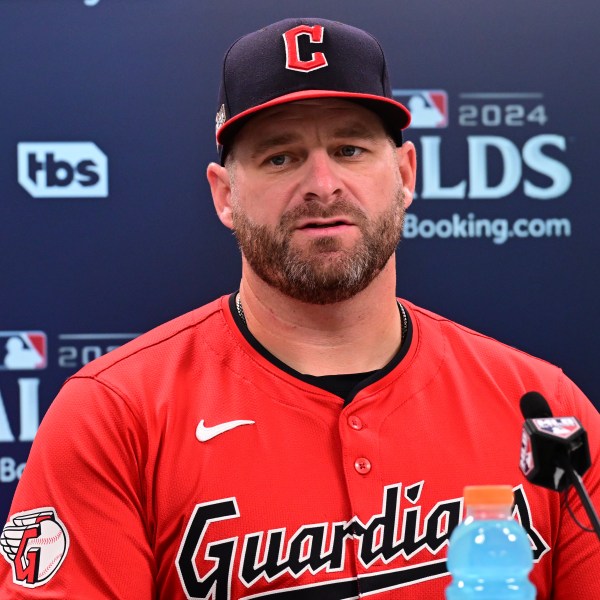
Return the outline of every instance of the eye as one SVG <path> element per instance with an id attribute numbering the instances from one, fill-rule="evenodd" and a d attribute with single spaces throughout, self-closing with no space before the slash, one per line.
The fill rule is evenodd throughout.
<path id="1" fill-rule="evenodd" d="M 271 165 L 276 166 L 276 167 L 283 166 L 289 162 L 289 156 L 288 156 L 284 154 L 279 154 L 269 158 L 267 162 Z"/>
<path id="2" fill-rule="evenodd" d="M 339 153 L 344 157 L 356 157 L 363 153 L 363 149 L 356 146 L 350 145 L 345 145 L 340 148 Z"/>

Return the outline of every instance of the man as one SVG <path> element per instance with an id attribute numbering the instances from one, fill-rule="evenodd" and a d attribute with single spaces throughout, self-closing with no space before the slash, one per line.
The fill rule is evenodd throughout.
<path id="1" fill-rule="evenodd" d="M 404 211 L 412 203 L 416 165 L 414 145 L 402 141 L 401 130 L 409 124 L 409 111 L 392 99 L 383 52 L 374 38 L 359 29 L 320 19 L 289 19 L 239 39 L 226 54 L 216 125 L 221 163 L 208 166 L 208 178 L 219 219 L 238 237 L 243 263 L 240 290 L 162 326 L 85 367 L 67 382 L 42 423 L 0 541 L 4 557 L 0 587 L 5 598 L 211 599 L 272 597 L 293 598 L 442 598 L 449 581 L 445 560 L 450 532 L 462 518 L 462 490 L 466 484 L 507 483 L 514 487 L 516 515 L 528 532 L 536 562 L 532 576 L 540 600 L 600 598 L 598 540 L 580 530 L 568 514 L 563 496 L 530 484 L 518 468 L 522 421 L 518 401 L 525 392 L 537 390 L 547 397 L 554 414 L 576 414 L 589 432 L 593 461 L 599 458 L 600 420 L 595 409 L 559 369 L 396 298 L 395 249 L 400 238 Z M 596 505 L 600 499 L 598 470 L 594 467 L 583 477 Z M 588 521 L 573 491 L 568 500 L 579 521 Z"/>

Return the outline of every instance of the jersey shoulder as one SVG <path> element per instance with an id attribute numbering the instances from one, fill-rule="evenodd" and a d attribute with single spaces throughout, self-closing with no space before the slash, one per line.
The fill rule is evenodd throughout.
<path id="1" fill-rule="evenodd" d="M 521 373 L 533 372 L 539 377 L 562 378 L 564 374 L 560 368 L 546 360 L 535 356 L 431 311 L 407 302 L 406 304 L 415 321 L 415 325 L 420 331 L 420 335 L 428 339 L 428 343 L 436 339 L 446 342 L 449 354 L 462 363 L 471 362 L 480 365 L 488 365 L 491 370 L 502 369 L 516 370 Z"/>
<path id="2" fill-rule="evenodd" d="M 185 352 L 185 348 L 191 336 L 214 335 L 223 321 L 221 317 L 224 304 L 228 303 L 226 297 L 222 297 L 164 323 L 154 328 L 110 352 L 90 362 L 77 372 L 73 377 L 81 377 L 98 378 L 103 375 L 118 367 L 141 363 L 167 362 L 168 357 L 178 356 Z"/>

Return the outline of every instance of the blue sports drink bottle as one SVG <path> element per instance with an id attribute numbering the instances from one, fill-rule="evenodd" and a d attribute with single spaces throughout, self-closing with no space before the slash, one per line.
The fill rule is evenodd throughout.
<path id="1" fill-rule="evenodd" d="M 536 593 L 535 586 L 529 581 L 528 576 L 533 566 L 533 555 L 527 534 L 520 524 L 512 517 L 513 492 L 510 486 L 467 486 L 464 491 L 466 518 L 452 532 L 448 554 L 448 568 L 453 578 L 446 590 L 446 600 L 534 600 Z"/>

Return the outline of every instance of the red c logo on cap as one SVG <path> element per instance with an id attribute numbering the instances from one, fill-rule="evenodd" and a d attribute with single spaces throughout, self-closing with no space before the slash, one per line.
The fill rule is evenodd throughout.
<path id="1" fill-rule="evenodd" d="M 302 61 L 299 56 L 298 39 L 301 35 L 309 35 L 311 43 L 323 43 L 323 38 L 324 30 L 323 26 L 317 25 L 312 26 L 304 25 L 300 25 L 287 31 L 283 35 L 286 51 L 286 68 L 292 70 L 307 72 L 312 71 L 327 66 L 328 62 L 325 56 L 322 52 L 316 52 L 311 55 L 311 60 L 306 61 Z"/>

